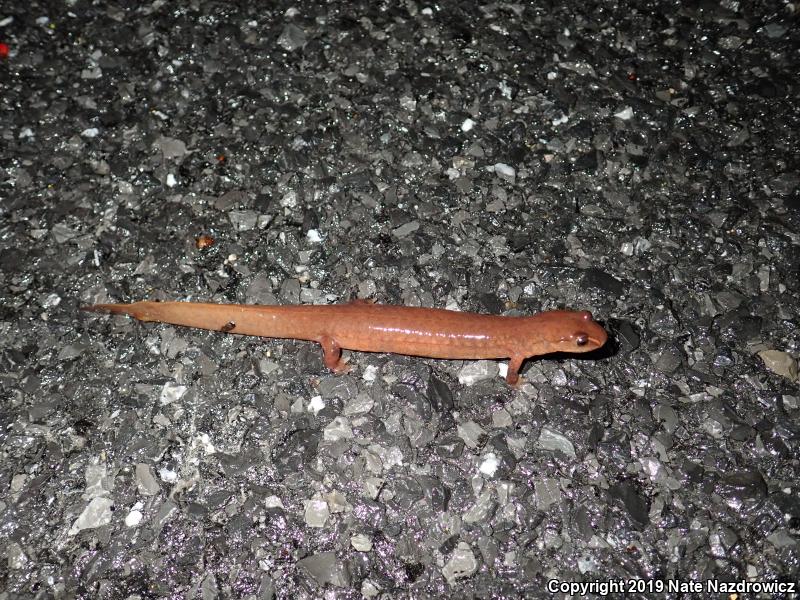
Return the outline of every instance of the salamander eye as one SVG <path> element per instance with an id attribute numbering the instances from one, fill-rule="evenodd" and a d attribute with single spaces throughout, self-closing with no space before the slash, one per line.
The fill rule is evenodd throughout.
<path id="1" fill-rule="evenodd" d="M 577 346 L 585 346 L 588 342 L 588 335 L 584 333 L 580 333 L 582 334 L 578 334 L 576 338 L 576 342 Z"/>

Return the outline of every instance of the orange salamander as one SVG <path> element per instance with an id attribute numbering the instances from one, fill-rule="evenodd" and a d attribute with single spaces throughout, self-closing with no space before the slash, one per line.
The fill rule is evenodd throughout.
<path id="1" fill-rule="evenodd" d="M 238 334 L 275 338 L 287 338 L 313 341 L 321 344 L 325 366 L 336 372 L 344 372 L 349 368 L 340 355 L 343 349 L 371 352 L 382 352 L 445 359 L 510 359 L 506 379 L 509 384 L 517 385 L 522 362 L 527 358 L 557 352 L 584 353 L 603 347 L 608 335 L 588 311 L 555 310 L 528 316 L 497 316 L 428 308 L 383 305 L 360 301 L 336 305 L 253 305 L 142 301 L 129 304 L 100 304 L 84 307 L 84 310 L 128 315 L 141 321 L 152 321 Z"/>

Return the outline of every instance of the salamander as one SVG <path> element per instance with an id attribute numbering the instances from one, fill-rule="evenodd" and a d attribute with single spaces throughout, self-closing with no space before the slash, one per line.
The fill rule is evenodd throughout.
<path id="1" fill-rule="evenodd" d="M 527 316 L 499 316 L 439 309 L 375 304 L 363 301 L 334 305 L 254 305 L 140 301 L 129 304 L 99 304 L 83 307 L 87 311 L 128 315 L 141 321 L 158 322 L 230 333 L 275 338 L 286 338 L 312 341 L 321 344 L 325 366 L 336 372 L 344 372 L 349 368 L 341 356 L 343 349 L 370 352 L 382 352 L 445 359 L 510 359 L 506 379 L 511 386 L 519 383 L 519 371 L 525 359 L 555 352 L 584 353 L 601 348 L 607 342 L 607 333 L 588 311 L 554 310 Z"/>

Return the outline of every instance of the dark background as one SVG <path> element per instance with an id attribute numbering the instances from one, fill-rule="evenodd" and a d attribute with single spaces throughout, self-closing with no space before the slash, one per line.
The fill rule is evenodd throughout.
<path id="1" fill-rule="evenodd" d="M 798 264 L 800 257 L 798 174 L 798 32 L 794 4 L 746 1 L 489 4 L 390 2 L 303 4 L 210 2 L 94 3 L 81 1 L 6 3 L 0 12 L 0 39 L 10 51 L 0 62 L 0 420 L 0 559 L 0 598 L 299 597 L 544 597 L 547 582 L 644 579 L 794 581 L 798 570 Z M 505 385 L 494 362 L 439 361 L 389 355 L 351 353 L 352 374 L 335 377 L 323 367 L 318 346 L 305 342 L 262 340 L 89 315 L 77 309 L 88 302 L 166 299 L 259 303 L 320 303 L 356 299 L 518 315 L 561 306 L 592 310 L 613 336 L 606 351 L 588 358 L 556 357 L 526 364 L 527 385 L 517 391 Z"/>

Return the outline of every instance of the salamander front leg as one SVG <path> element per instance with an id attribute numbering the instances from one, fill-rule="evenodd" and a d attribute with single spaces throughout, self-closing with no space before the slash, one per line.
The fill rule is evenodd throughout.
<path id="1" fill-rule="evenodd" d="M 324 363 L 328 368 L 337 373 L 344 373 L 350 370 L 350 367 L 342 359 L 342 349 L 332 337 L 326 336 L 320 339 L 320 343 L 323 351 L 323 359 Z"/>
<path id="2" fill-rule="evenodd" d="M 507 383 L 513 387 L 519 387 L 520 381 L 519 371 L 526 356 L 512 356 L 509 361 L 506 378 Z"/>

